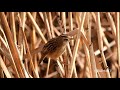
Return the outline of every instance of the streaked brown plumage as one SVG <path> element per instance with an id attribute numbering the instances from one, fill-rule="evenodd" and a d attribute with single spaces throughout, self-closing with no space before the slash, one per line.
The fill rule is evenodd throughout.
<path id="1" fill-rule="evenodd" d="M 45 57 L 49 57 L 48 58 L 56 60 L 59 56 L 63 54 L 65 50 L 67 44 L 72 38 L 66 34 L 63 34 L 61 35 L 51 39 L 46 43 L 42 49 L 41 54 L 41 58 L 39 62 L 39 64 L 43 61 Z"/>

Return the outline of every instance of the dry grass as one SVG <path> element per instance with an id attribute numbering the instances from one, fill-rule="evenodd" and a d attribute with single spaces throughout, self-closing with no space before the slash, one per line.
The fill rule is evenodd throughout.
<path id="1" fill-rule="evenodd" d="M 120 33 L 119 12 L 64 12 L 0 12 L 0 78 L 119 78 L 120 76 Z M 39 62 L 41 56 L 40 52 L 44 44 L 50 39 L 62 34 L 62 33 L 66 33 L 74 38 L 67 46 L 65 53 L 61 56 L 60 55 L 59 61 L 55 62 L 52 60 L 48 59 L 48 63 L 41 63 L 41 66 L 38 66 L 38 60 Z M 65 64 L 64 64 L 60 62 L 65 62 Z"/>

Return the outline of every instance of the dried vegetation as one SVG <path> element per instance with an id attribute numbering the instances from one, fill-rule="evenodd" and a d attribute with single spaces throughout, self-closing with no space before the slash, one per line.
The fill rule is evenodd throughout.
<path id="1" fill-rule="evenodd" d="M 120 34 L 119 36 L 120 30 L 119 31 L 120 25 L 120 23 L 119 12 L 0 12 L 0 78 L 119 78 L 120 76 L 120 69 L 119 71 L 120 63 Z M 38 62 L 40 59 L 41 55 L 40 53 L 41 49 L 46 42 L 50 39 L 62 34 L 62 33 L 66 33 L 73 37 L 74 39 L 67 46 L 65 53 L 61 56 L 60 55 L 59 61 L 55 62 L 49 59 L 44 61 L 41 65 L 42 66 L 38 66 Z M 61 61 L 63 61 L 66 63 L 61 63 Z"/>

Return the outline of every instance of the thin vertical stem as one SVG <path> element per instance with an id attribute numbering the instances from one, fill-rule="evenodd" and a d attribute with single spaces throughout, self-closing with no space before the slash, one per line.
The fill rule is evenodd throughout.
<path id="1" fill-rule="evenodd" d="M 94 52 L 93 48 L 93 44 L 91 43 L 90 47 L 89 45 L 90 51 L 90 56 L 91 66 L 92 74 L 92 78 L 98 78 L 97 72 L 97 68 L 96 65 Z"/>
<path id="2" fill-rule="evenodd" d="M 106 72 L 105 72 L 108 78 L 110 78 L 110 74 L 109 71 L 105 57 L 103 51 L 103 41 L 102 36 L 103 38 L 102 34 L 101 29 L 100 17 L 100 13 L 98 11 L 96 14 L 97 22 L 96 20 L 97 24 L 97 28 L 98 27 L 97 29 L 98 41 L 99 48 L 101 53 L 102 60 L 104 67 L 104 68 Z"/>
<path id="3" fill-rule="evenodd" d="M 0 57 L 0 65 L 4 72 L 7 78 L 11 78 L 11 76 L 3 60 L 1 56 Z"/>
<path id="4" fill-rule="evenodd" d="M 116 34 L 117 40 L 117 53 L 118 61 L 119 69 L 119 73 L 118 77 L 120 78 L 120 29 L 119 31 L 120 25 L 119 27 L 120 23 L 119 25 L 119 18 L 120 20 L 119 16 L 119 12 L 117 12 L 117 27 L 116 25 L 117 30 L 116 28 L 117 32 Z"/>
<path id="5" fill-rule="evenodd" d="M 77 54 L 78 48 L 80 41 L 80 32 L 83 28 L 83 26 L 85 18 L 86 12 L 84 12 L 83 15 L 83 17 L 81 21 L 81 25 L 80 22 L 80 18 L 78 19 L 79 21 L 80 27 L 79 25 L 79 30 L 77 35 L 77 39 L 75 45 L 73 52 L 73 56 L 70 64 L 70 68 L 68 76 L 68 78 L 71 78 L 73 73 L 73 69 L 75 66 L 75 62 Z M 79 16 L 78 15 L 78 17 L 79 17 Z"/>
<path id="6" fill-rule="evenodd" d="M 30 12 L 27 12 L 28 15 L 32 23 L 35 27 L 38 32 L 45 43 L 47 43 L 47 41 L 42 32 L 41 31 L 41 30 L 38 26 Z"/>
<path id="7" fill-rule="evenodd" d="M 14 42 L 13 41 L 12 34 L 9 27 L 6 17 L 4 13 L 5 12 L 0 12 L 0 16 L 1 20 L 3 23 L 2 23 L 4 28 L 4 32 L 5 32 L 7 39 L 10 49 L 12 55 L 15 63 L 20 76 L 20 77 L 24 77 L 24 75 L 22 67 L 20 60 L 19 54 L 16 47 Z"/>

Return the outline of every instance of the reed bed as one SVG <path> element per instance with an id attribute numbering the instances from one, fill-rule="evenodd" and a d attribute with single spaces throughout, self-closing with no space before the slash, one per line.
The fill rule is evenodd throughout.
<path id="1" fill-rule="evenodd" d="M 120 76 L 120 22 L 119 24 L 120 17 L 119 12 L 0 12 L 0 78 L 119 78 Z M 74 38 L 70 41 L 66 48 L 66 51 L 61 55 L 57 61 L 47 59 L 43 61 L 39 67 L 39 61 L 41 57 L 41 50 L 45 43 L 52 38 L 59 36 L 64 33 L 65 33 Z"/>

